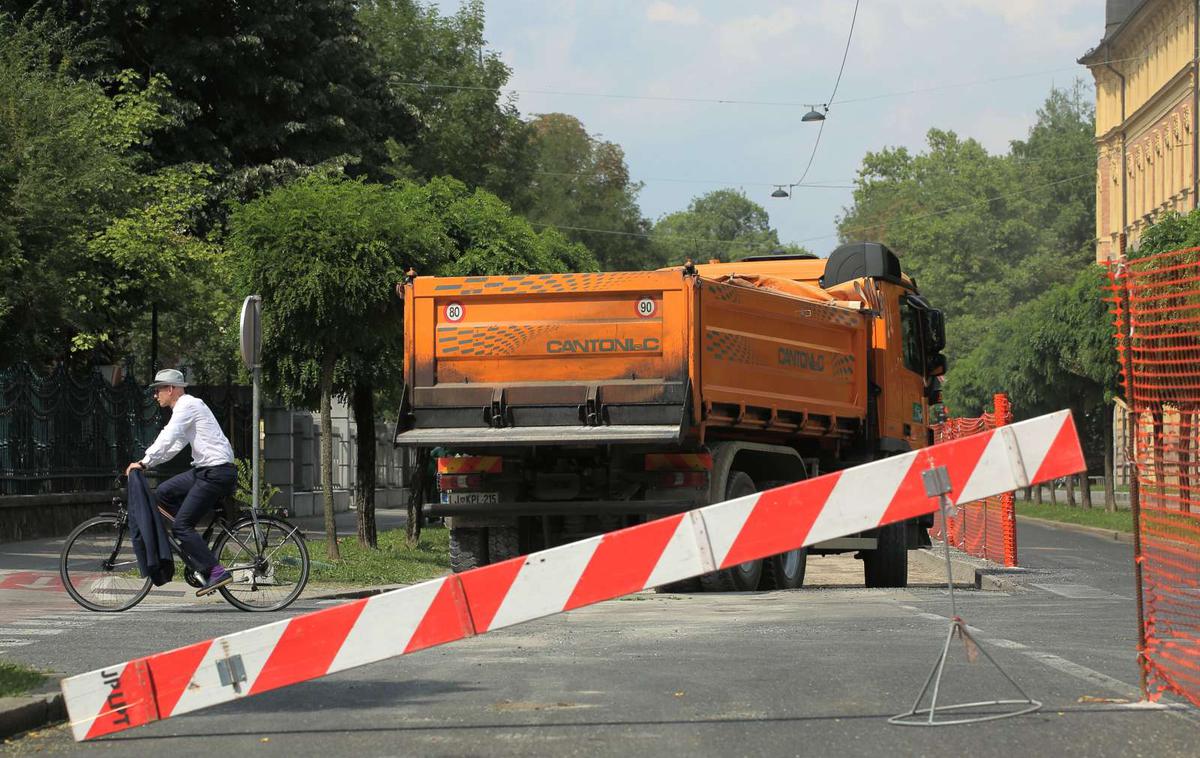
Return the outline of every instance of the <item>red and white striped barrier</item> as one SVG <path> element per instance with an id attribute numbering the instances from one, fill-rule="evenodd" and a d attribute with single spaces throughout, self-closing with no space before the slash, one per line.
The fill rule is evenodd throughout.
<path id="1" fill-rule="evenodd" d="M 938 502 L 925 494 L 922 472 L 945 465 L 952 483 L 951 502 L 964 503 L 1081 471 L 1085 464 L 1070 412 L 1063 411 L 981 434 L 721 503 L 499 563 L 64 679 L 62 687 L 75 740 L 88 739 L 568 610 L 934 511 Z"/>

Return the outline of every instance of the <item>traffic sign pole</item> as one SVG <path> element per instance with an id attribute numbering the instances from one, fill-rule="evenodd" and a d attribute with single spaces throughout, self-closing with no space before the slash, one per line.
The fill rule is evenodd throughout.
<path id="1" fill-rule="evenodd" d="M 260 457 L 260 393 L 262 332 L 261 327 L 261 296 L 251 295 L 244 300 L 240 320 L 241 354 L 245 365 L 252 377 L 252 453 L 251 460 L 252 502 L 251 515 L 254 526 L 254 537 L 257 548 L 261 549 L 260 530 L 258 524 L 258 512 L 260 505 L 259 461 Z"/>

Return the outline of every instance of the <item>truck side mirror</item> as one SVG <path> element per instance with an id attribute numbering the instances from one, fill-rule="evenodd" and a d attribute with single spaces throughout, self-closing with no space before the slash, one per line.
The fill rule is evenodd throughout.
<path id="1" fill-rule="evenodd" d="M 940 353 L 945 347 L 946 340 L 945 335 L 945 320 L 943 312 L 937 309 L 929 309 L 926 313 L 930 342 L 930 353 Z"/>

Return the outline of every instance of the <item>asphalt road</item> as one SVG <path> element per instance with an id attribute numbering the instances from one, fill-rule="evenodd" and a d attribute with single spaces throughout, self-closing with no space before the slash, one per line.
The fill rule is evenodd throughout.
<path id="1" fill-rule="evenodd" d="M 1037 714 L 978 726 L 925 729 L 890 726 L 885 718 L 909 708 L 945 639 L 949 612 L 947 592 L 932 583 L 899 591 L 838 587 L 736 595 L 636 595 L 158 723 L 91 743 L 76 745 L 63 727 L 24 737 L 1 748 L 3 754 L 80 753 L 204 755 L 251 751 L 264 755 L 621 755 L 636 754 L 749 755 L 930 755 L 1015 756 L 1055 754 L 1193 756 L 1200 752 L 1200 716 L 1191 708 L 1152 709 L 1120 702 L 1138 699 L 1130 546 L 1070 532 L 1023 524 L 1019 543 L 1027 588 L 1017 593 L 958 592 L 959 610 L 988 652 L 1046 709 Z M 8 649 L 4 656 L 69 674 L 272 620 L 225 607 L 151 595 L 141 610 L 109 618 L 54 609 L 46 620 L 79 623 L 30 644 Z M 956 642 L 946 671 L 943 703 L 1014 697 L 1010 685 L 984 662 L 966 663 L 963 646 Z M 291 612 L 323 607 L 307 599 Z"/>

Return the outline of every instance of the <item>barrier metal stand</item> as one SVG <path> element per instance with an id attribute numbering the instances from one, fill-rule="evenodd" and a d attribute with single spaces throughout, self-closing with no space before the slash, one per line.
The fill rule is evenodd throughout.
<path id="1" fill-rule="evenodd" d="M 978 723 L 1008 718 L 1035 712 L 1042 708 L 1042 703 L 1031 698 L 976 641 L 969 631 L 967 623 L 958 615 L 955 600 L 949 541 L 944 539 L 947 578 L 952 618 L 942 651 L 909 712 L 890 717 L 887 723 L 904 726 L 943 726 Z M 1024 699 L 1002 699 L 938 706 L 938 700 L 942 677 L 952 642 L 957 637 L 962 640 L 968 662 L 974 663 L 981 653 L 1012 686 Z M 926 494 L 930 497 L 937 497 L 943 524 L 947 523 L 955 509 L 947 497 L 952 490 L 948 472 L 944 465 L 923 472 L 922 476 Z M 998 707 L 1002 706 L 1024 706 L 1012 711 L 967 716 L 960 718 L 938 718 L 939 713 Z M 930 706 L 920 707 L 926 695 L 931 692 Z"/>

